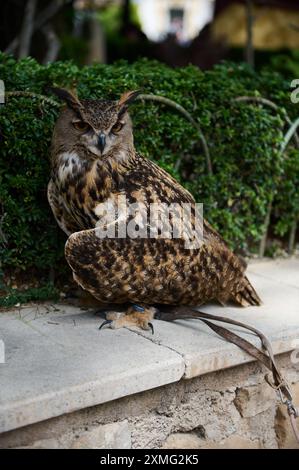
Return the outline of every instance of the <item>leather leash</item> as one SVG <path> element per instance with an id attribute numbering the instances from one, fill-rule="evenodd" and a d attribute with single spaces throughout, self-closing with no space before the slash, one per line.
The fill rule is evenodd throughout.
<path id="1" fill-rule="evenodd" d="M 179 319 L 196 318 L 203 322 L 219 335 L 228 341 L 236 345 L 263 364 L 272 374 L 265 374 L 265 380 L 276 392 L 281 403 L 287 407 L 287 410 L 295 437 L 299 444 L 299 431 L 296 425 L 296 420 L 299 416 L 299 409 L 294 406 L 293 399 L 289 386 L 277 366 L 270 341 L 267 338 L 261 331 L 249 325 L 224 317 L 209 314 L 186 307 L 176 307 L 166 311 L 158 310 L 154 318 L 169 321 L 173 321 Z M 258 348 L 245 339 L 233 332 L 223 327 L 216 324 L 210 320 L 222 322 L 241 327 L 252 332 L 260 338 L 263 350 Z"/>

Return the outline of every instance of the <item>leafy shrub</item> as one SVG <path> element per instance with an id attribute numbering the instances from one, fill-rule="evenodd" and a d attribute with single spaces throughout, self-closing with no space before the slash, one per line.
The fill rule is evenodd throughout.
<path id="1" fill-rule="evenodd" d="M 272 56 L 270 60 L 270 67 L 276 70 L 286 77 L 290 77 L 297 78 L 299 75 L 299 50 L 294 49 L 288 50 L 283 53 L 277 54 L 277 53 Z"/>
<path id="2" fill-rule="evenodd" d="M 6 91 L 27 91 L 44 94 L 46 85 L 77 87 L 79 97 L 117 99 L 124 90 L 136 89 L 170 98 L 185 107 L 200 125 L 208 143 L 214 172 L 209 176 L 197 130 L 171 107 L 155 102 L 137 102 L 131 109 L 135 130 L 135 143 L 138 150 L 146 156 L 153 159 L 179 179 L 194 195 L 196 200 L 204 203 L 205 216 L 221 233 L 233 248 L 244 253 L 255 250 L 262 235 L 268 206 L 274 194 L 278 194 L 276 223 L 280 232 L 287 230 L 298 215 L 298 201 L 293 197 L 297 192 L 299 173 L 299 151 L 290 145 L 287 156 L 282 157 L 279 152 L 285 125 L 284 113 L 286 108 L 291 118 L 295 118 L 296 108 L 289 100 L 290 89 L 288 81 L 277 74 L 267 71 L 257 74 L 245 65 L 223 64 L 206 73 L 192 66 L 174 70 L 160 63 L 143 59 L 129 65 L 123 61 L 110 65 L 96 65 L 80 68 L 69 62 L 59 62 L 43 66 L 29 58 L 18 62 L 8 56 L 0 55 L 0 78 L 5 81 Z M 42 100 L 32 98 L 11 96 L 0 110 L 1 146 L 0 173 L 1 234 L 3 238 L 0 251 L 3 270 L 12 269 L 29 270 L 33 268 L 43 273 L 63 265 L 63 245 L 66 237 L 57 226 L 47 203 L 46 190 L 49 174 L 49 149 L 51 136 L 58 110 Z M 280 107 L 278 113 L 263 105 L 232 102 L 234 98 L 241 95 L 261 96 L 271 99 Z"/>

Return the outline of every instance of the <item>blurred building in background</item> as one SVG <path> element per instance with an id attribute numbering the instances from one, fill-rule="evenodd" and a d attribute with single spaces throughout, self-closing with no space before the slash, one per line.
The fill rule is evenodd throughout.
<path id="1" fill-rule="evenodd" d="M 252 35 L 253 45 L 255 49 L 265 50 L 290 49 L 299 49 L 299 0 L 252 0 Z M 212 35 L 215 40 L 220 41 L 225 41 L 229 47 L 244 47 L 247 40 L 247 19 L 246 0 L 216 0 L 215 5 L 215 14 L 212 29 Z"/>
<path id="2" fill-rule="evenodd" d="M 125 59 L 132 62 L 141 57 L 155 58 L 173 67 L 193 64 L 207 70 L 224 59 L 236 61 L 247 61 L 250 65 L 258 67 L 272 60 L 275 54 L 288 54 L 291 58 L 299 52 L 299 0 L 51 0 L 3 0 L 0 4 L 0 50 L 11 53 L 20 58 L 30 55 L 42 63 L 70 59 L 79 65 L 88 64 L 95 62 L 110 63 L 120 59 Z"/>
<path id="3" fill-rule="evenodd" d="M 162 41 L 170 34 L 175 36 L 178 42 L 182 44 L 188 42 L 198 35 L 199 31 L 208 23 L 213 19 L 214 0 L 133 0 L 137 6 L 142 29 L 148 38 L 153 41 Z"/>

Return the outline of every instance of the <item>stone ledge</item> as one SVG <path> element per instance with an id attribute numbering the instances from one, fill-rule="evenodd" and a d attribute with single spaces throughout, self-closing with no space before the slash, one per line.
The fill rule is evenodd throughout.
<path id="1" fill-rule="evenodd" d="M 62 305 L 55 306 L 47 305 L 0 314 L 0 336 L 5 341 L 6 363 L 0 365 L 1 388 L 0 393 L 0 433 L 34 423 L 178 381 L 182 378 L 190 378 L 251 361 L 253 360 L 235 346 L 227 343 L 198 321 L 181 321 L 171 324 L 155 321 L 155 336 L 150 333 L 130 330 L 103 330 L 99 332 L 97 328 L 101 320 L 93 312 Z M 271 340 L 276 355 L 293 349 L 293 340 L 299 338 L 299 259 L 252 263 L 249 270 L 249 276 L 264 301 L 264 305 L 259 308 L 242 309 L 230 307 L 224 308 L 214 305 L 205 306 L 202 310 L 239 319 L 260 328 Z"/>

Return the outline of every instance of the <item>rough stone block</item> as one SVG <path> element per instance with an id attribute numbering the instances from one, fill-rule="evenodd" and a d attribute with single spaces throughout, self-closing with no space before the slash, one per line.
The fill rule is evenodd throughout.
<path id="1" fill-rule="evenodd" d="M 105 425 L 101 425 L 93 428 L 85 432 L 78 437 L 73 440 L 70 447 L 73 449 L 131 449 L 131 435 L 128 423 L 127 421 L 122 421 L 124 422 L 113 423 Z"/>
<path id="2" fill-rule="evenodd" d="M 234 401 L 235 405 L 240 413 L 242 417 L 247 418 L 248 417 L 252 417 L 269 409 L 275 402 L 275 394 L 273 390 L 269 387 L 267 383 L 261 383 L 263 384 L 248 387 L 244 388 L 240 388 L 236 390 L 236 397 Z"/>
<path id="3" fill-rule="evenodd" d="M 275 421 L 275 429 L 277 437 L 278 447 L 286 449 L 299 449 L 299 445 L 296 440 L 294 435 L 288 415 L 286 407 L 282 405 L 280 405 L 277 410 Z M 294 401 L 294 404 L 298 409 L 299 405 L 299 382 L 291 387 Z M 299 419 L 297 419 L 298 424 L 297 425 L 299 428 Z"/>
<path id="4" fill-rule="evenodd" d="M 240 435 L 235 434 L 218 443 L 208 443 L 200 448 L 207 449 L 259 449 L 263 447 L 258 439 L 253 439 L 241 437 Z"/>
<path id="5" fill-rule="evenodd" d="M 169 435 L 162 447 L 162 448 L 169 449 L 196 449 L 201 448 L 203 444 L 205 441 L 194 434 L 192 433 L 175 433 L 170 435 Z"/>
<path id="6" fill-rule="evenodd" d="M 16 447 L 19 449 L 56 449 L 60 448 L 60 445 L 58 440 L 54 438 L 49 438 L 51 439 L 42 439 L 34 441 L 32 444 L 25 446 Z"/>
<path id="7" fill-rule="evenodd" d="M 244 438 L 239 435 L 235 434 L 219 442 L 215 442 L 199 438 L 199 437 L 192 433 L 177 433 L 169 435 L 162 448 L 173 449 L 250 449 L 261 448 L 261 445 L 258 439 L 253 440 L 249 438 Z"/>

